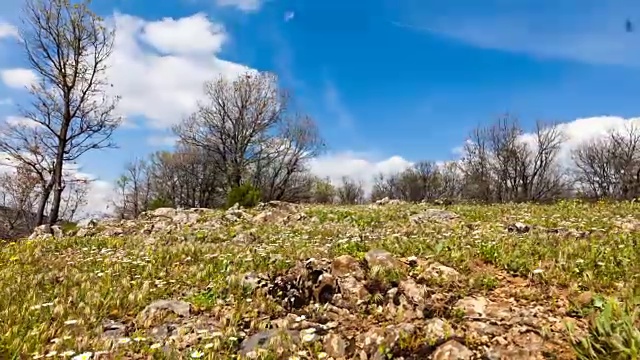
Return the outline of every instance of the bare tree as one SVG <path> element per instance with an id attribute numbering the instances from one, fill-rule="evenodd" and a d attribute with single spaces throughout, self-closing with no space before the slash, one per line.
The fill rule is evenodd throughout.
<path id="1" fill-rule="evenodd" d="M 572 154 L 576 186 L 584 196 L 595 198 L 631 199 L 640 196 L 640 132 L 637 126 L 631 124 L 620 130 L 611 131 L 603 137 L 597 138 L 583 144 L 574 150 Z"/>
<path id="2" fill-rule="evenodd" d="M 66 0 L 27 0 L 24 10 L 23 25 L 19 30 L 28 62 L 39 80 L 29 88 L 33 100 L 31 106 L 22 110 L 22 115 L 34 123 L 39 130 L 33 142 L 50 165 L 52 172 L 43 189 L 41 202 L 45 204 L 53 191 L 53 197 L 48 222 L 53 223 L 58 220 L 64 187 L 63 182 L 64 164 L 76 160 L 87 151 L 115 146 L 110 140 L 113 132 L 120 124 L 120 119 L 113 115 L 117 98 L 109 97 L 106 92 L 109 85 L 106 78 L 107 63 L 113 47 L 114 32 L 105 27 L 102 19 L 90 10 L 88 0 L 81 3 L 72 3 Z M 11 148 L 19 153 L 13 144 L 5 144 L 4 148 Z M 43 215 L 38 213 L 38 223 L 42 222 Z"/>
<path id="3" fill-rule="evenodd" d="M 270 132 L 276 130 L 278 125 L 284 122 L 287 102 L 287 95 L 277 88 L 277 79 L 270 73 L 248 73 L 231 81 L 222 77 L 214 81 L 206 82 L 204 88 L 207 101 L 199 103 L 197 110 L 174 129 L 183 144 L 201 148 L 211 154 L 218 171 L 225 175 L 227 188 L 240 186 L 250 167 L 255 165 L 265 156 L 264 145 L 272 143 L 274 139 Z"/>
<path id="4" fill-rule="evenodd" d="M 565 138 L 559 127 L 538 122 L 533 136 L 526 136 L 515 118 L 508 116 L 501 118 L 491 126 L 474 130 L 470 139 L 465 146 L 461 168 L 465 178 L 464 191 L 467 197 L 487 202 L 520 201 L 538 201 L 552 199 L 564 193 L 567 185 L 558 163 L 558 153 Z"/>
<path id="5" fill-rule="evenodd" d="M 33 212 L 37 198 L 37 188 L 39 184 L 39 180 L 27 166 L 19 166 L 14 171 L 10 171 L 0 174 L 0 231 L 1 229 L 0 238 L 11 239 L 27 234 L 35 225 L 35 217 Z"/>
<path id="6" fill-rule="evenodd" d="M 87 196 L 88 196 L 90 180 L 86 179 L 70 178 L 66 177 L 63 184 L 64 188 L 60 209 L 60 219 L 71 222 L 75 220 L 77 213 L 88 204 Z"/>
<path id="7" fill-rule="evenodd" d="M 341 204 L 361 204 L 364 200 L 364 191 L 363 184 L 352 179 L 344 175 L 341 180 L 341 185 L 337 189 L 337 195 L 338 199 Z"/>
<path id="8" fill-rule="evenodd" d="M 308 176 L 307 161 L 320 153 L 323 143 L 316 125 L 311 118 L 304 116 L 284 121 L 280 125 L 279 135 L 273 138 L 270 143 L 263 144 L 262 154 L 258 157 L 254 171 L 254 182 L 261 189 L 262 201 L 278 200 L 293 201 L 308 201 L 311 194 L 311 188 L 313 184 L 313 177 Z"/>

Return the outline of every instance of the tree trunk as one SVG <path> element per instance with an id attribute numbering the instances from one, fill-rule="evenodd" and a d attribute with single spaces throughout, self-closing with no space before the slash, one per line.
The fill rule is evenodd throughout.
<path id="1" fill-rule="evenodd" d="M 51 206 L 49 218 L 49 225 L 54 225 L 58 221 L 59 213 L 61 202 L 63 189 L 62 184 L 62 162 L 60 162 L 60 165 L 56 164 L 56 169 L 54 173 L 55 180 L 53 188 L 53 200 Z"/>
<path id="2" fill-rule="evenodd" d="M 64 151 L 66 147 L 66 142 L 61 140 L 60 140 L 57 151 L 56 161 L 55 163 L 53 175 L 53 189 L 54 195 L 50 211 L 49 224 L 54 225 L 58 220 L 62 196 L 62 193 L 64 189 L 62 185 L 63 173 L 64 155 Z M 66 138 L 67 128 L 68 127 L 64 126 L 61 132 Z"/>
<path id="3" fill-rule="evenodd" d="M 53 177 L 51 180 L 44 184 L 41 196 L 39 201 L 38 208 L 36 215 L 36 220 L 35 225 L 38 226 L 43 225 L 44 221 L 44 214 L 46 207 L 46 205 L 49 199 L 53 185 Z"/>

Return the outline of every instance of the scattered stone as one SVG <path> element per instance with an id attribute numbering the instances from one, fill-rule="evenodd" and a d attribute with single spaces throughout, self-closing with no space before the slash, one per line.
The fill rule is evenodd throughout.
<path id="1" fill-rule="evenodd" d="M 428 320 L 424 326 L 424 330 L 426 335 L 430 342 L 437 344 L 443 342 L 452 335 L 453 331 L 450 325 L 443 320 L 439 318 L 433 318 Z"/>
<path id="2" fill-rule="evenodd" d="M 346 276 L 344 277 L 338 278 L 338 284 L 342 294 L 346 300 L 356 303 L 364 301 L 369 295 L 369 293 L 365 286 L 354 277 L 350 276 Z"/>
<path id="3" fill-rule="evenodd" d="M 410 217 L 410 221 L 415 224 L 421 224 L 433 221 L 437 222 L 448 223 L 459 219 L 459 215 L 456 214 L 450 211 L 439 209 L 428 209 L 418 214 L 414 215 Z"/>
<path id="4" fill-rule="evenodd" d="M 454 340 L 451 340 L 439 346 L 435 351 L 432 356 L 432 360 L 464 360 L 471 359 L 473 355 L 473 352 L 463 345 L 458 342 Z"/>
<path id="5" fill-rule="evenodd" d="M 519 234 L 527 233 L 530 231 L 531 227 L 528 225 L 521 222 L 517 222 L 507 227 L 507 231 L 510 232 L 521 233 Z"/>
<path id="6" fill-rule="evenodd" d="M 139 315 L 143 320 L 153 316 L 156 312 L 164 310 L 172 312 L 182 317 L 189 317 L 191 310 L 191 304 L 183 301 L 175 300 L 157 300 L 148 305 Z"/>
<path id="7" fill-rule="evenodd" d="M 486 317 L 486 308 L 489 302 L 486 298 L 482 297 L 465 297 L 457 302 L 454 307 L 464 312 L 467 317 L 477 318 L 481 318 Z"/>
<path id="8" fill-rule="evenodd" d="M 431 264 L 427 267 L 423 273 L 424 277 L 427 278 L 431 277 L 434 278 L 443 278 L 448 280 L 452 280 L 456 279 L 461 275 L 458 271 L 452 268 L 436 262 Z"/>
<path id="9" fill-rule="evenodd" d="M 360 263 L 356 259 L 349 255 L 343 255 L 334 259 L 331 266 L 331 270 L 332 274 L 339 277 L 346 276 L 352 276 L 359 280 L 363 280 L 365 275 L 363 270 L 360 265 Z"/>
<path id="10" fill-rule="evenodd" d="M 348 356 L 347 350 L 348 344 L 340 335 L 331 333 L 324 337 L 324 349 L 326 353 L 330 356 L 334 358 L 343 358 Z"/>
<path id="11" fill-rule="evenodd" d="M 240 345 L 240 354 L 246 356 L 250 353 L 262 349 L 271 349 L 280 347 L 282 352 L 282 346 L 288 342 L 299 342 L 299 333 L 295 331 L 291 331 L 275 329 L 271 329 L 269 330 L 261 331 L 245 339 Z"/>
<path id="12" fill-rule="evenodd" d="M 367 263 L 370 268 L 377 266 L 385 268 L 397 268 L 402 265 L 392 254 L 385 250 L 379 249 L 372 249 L 365 254 L 365 259 Z"/>
<path id="13" fill-rule="evenodd" d="M 377 200 L 374 204 L 378 206 L 391 205 L 397 205 L 405 203 L 404 201 L 397 199 L 391 199 L 388 197 L 384 197 L 384 198 Z"/>
<path id="14" fill-rule="evenodd" d="M 123 337 L 126 335 L 126 327 L 123 323 L 110 320 L 105 320 L 102 324 L 100 329 L 102 333 L 103 337 L 107 338 L 112 339 Z"/>

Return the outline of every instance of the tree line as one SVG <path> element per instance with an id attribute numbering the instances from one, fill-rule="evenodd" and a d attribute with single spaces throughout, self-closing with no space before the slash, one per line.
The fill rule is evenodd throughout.
<path id="1" fill-rule="evenodd" d="M 129 164 L 118 182 L 119 193 L 118 214 L 124 217 L 135 217 L 142 211 L 160 206 L 183 207 L 222 207 L 230 189 L 245 183 L 255 186 L 260 192 L 262 201 L 276 200 L 317 203 L 360 204 L 386 198 L 414 202 L 430 202 L 445 201 L 487 203 L 514 202 L 551 202 L 568 198 L 630 200 L 640 197 L 640 128 L 632 123 L 580 144 L 567 154 L 560 153 L 567 137 L 559 124 L 538 122 L 533 133 L 527 134 L 515 117 L 507 115 L 472 131 L 463 148 L 459 159 L 445 162 L 419 161 L 403 171 L 393 174 L 379 174 L 374 177 L 372 188 L 366 191 L 363 183 L 344 176 L 338 184 L 313 175 L 307 165 L 319 142 L 315 125 L 305 122 L 306 132 L 313 133 L 312 141 L 285 142 L 288 149 L 295 148 L 288 156 L 278 156 L 261 159 L 258 152 L 224 152 L 219 139 L 236 138 L 248 148 L 258 148 L 274 141 L 267 136 L 274 133 L 265 128 L 265 134 L 249 131 L 242 135 L 233 129 L 254 129 L 246 125 L 224 126 L 210 118 L 198 118 L 199 110 L 174 129 L 180 140 L 175 150 L 155 153 L 147 160 L 138 160 Z M 231 89 L 250 87 L 249 78 L 242 78 Z M 220 80 L 207 85 L 233 84 L 233 81 Z M 206 121 L 214 121 L 216 138 L 208 133 L 213 130 Z M 238 113 L 256 113 L 250 109 L 236 109 Z M 200 142 L 192 141 L 194 134 L 202 137 Z M 240 171 L 232 164 L 244 164 Z M 281 175 L 280 181 L 275 181 L 275 175 Z M 250 81 L 259 81 L 261 74 Z"/>

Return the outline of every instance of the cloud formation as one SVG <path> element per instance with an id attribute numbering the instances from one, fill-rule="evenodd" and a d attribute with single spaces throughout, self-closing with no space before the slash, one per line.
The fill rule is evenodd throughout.
<path id="1" fill-rule="evenodd" d="M 216 0 L 216 5 L 224 7 L 234 7 L 242 11 L 249 12 L 254 12 L 260 9 L 263 3 L 263 0 Z"/>
<path id="2" fill-rule="evenodd" d="M 511 1 L 489 0 L 480 5 L 463 1 L 467 6 L 461 6 L 460 2 L 425 2 L 418 6 L 409 8 L 403 20 L 392 24 L 411 30 L 420 31 L 452 38 L 479 47 L 527 54 L 544 58 L 565 59 L 589 63 L 640 66 L 640 36 L 635 32 L 626 32 L 625 27 L 626 18 L 640 12 L 640 3 L 631 0 L 611 1 L 586 0 L 581 2 L 549 0 L 531 1 Z"/>
<path id="3" fill-rule="evenodd" d="M 244 65 L 220 59 L 217 55 L 227 39 L 227 35 L 222 25 L 210 21 L 205 15 L 200 13 L 177 19 L 166 18 L 155 21 L 147 21 L 141 18 L 116 12 L 109 20 L 116 28 L 117 34 L 107 76 L 113 84 L 112 95 L 122 96 L 117 111 L 126 117 L 144 116 L 151 127 L 162 129 L 177 123 L 195 109 L 198 100 L 202 98 L 202 87 L 204 82 L 222 76 L 230 78 L 252 70 Z M 31 69 L 13 68 L 0 70 L 0 79 L 9 87 L 16 89 L 23 89 L 38 79 Z"/>
<path id="4" fill-rule="evenodd" d="M 310 165 L 310 169 L 312 173 L 322 178 L 327 177 L 335 185 L 339 185 L 343 176 L 347 176 L 357 181 L 362 182 L 365 192 L 369 193 L 372 188 L 374 176 L 380 173 L 387 174 L 391 174 L 402 171 L 413 164 L 403 157 L 396 155 L 387 158 L 380 159 L 365 153 L 348 152 L 330 153 L 311 160 Z"/>
<path id="5" fill-rule="evenodd" d="M 9 69 L 4 69 L 0 71 L 0 78 L 5 85 L 11 88 L 16 89 L 23 89 L 27 88 L 31 85 L 37 81 L 37 77 L 33 70 L 25 68 L 13 68 Z"/>
<path id="6" fill-rule="evenodd" d="M 0 22 L 0 39 L 5 38 L 14 37 L 12 38 L 17 38 L 19 37 L 18 30 L 16 27 L 8 23 L 4 22 Z"/>

